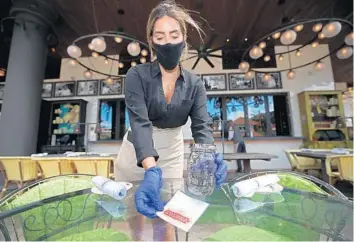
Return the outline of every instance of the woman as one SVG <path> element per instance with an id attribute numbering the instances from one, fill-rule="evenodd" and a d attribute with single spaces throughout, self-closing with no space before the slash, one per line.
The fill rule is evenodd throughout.
<path id="1" fill-rule="evenodd" d="M 207 97 L 205 88 L 200 78 L 183 69 L 179 64 L 182 53 L 186 47 L 187 31 L 187 24 L 191 25 L 200 33 L 200 28 L 184 9 L 169 1 L 164 1 L 152 10 L 147 23 L 147 38 L 152 56 L 157 58 L 154 62 L 140 65 L 131 68 L 126 74 L 125 89 L 125 100 L 128 112 L 131 128 L 124 137 L 115 166 L 115 176 L 117 181 L 132 181 L 143 180 L 135 194 L 136 211 L 150 218 L 156 218 L 156 211 L 162 211 L 164 206 L 160 194 L 163 178 L 182 178 L 184 162 L 184 144 L 182 127 L 190 116 L 192 122 L 191 126 L 193 138 L 196 143 L 212 144 L 214 141 L 206 106 Z M 226 166 L 223 160 L 218 155 L 216 175 L 217 185 L 224 181 L 226 177 Z"/>

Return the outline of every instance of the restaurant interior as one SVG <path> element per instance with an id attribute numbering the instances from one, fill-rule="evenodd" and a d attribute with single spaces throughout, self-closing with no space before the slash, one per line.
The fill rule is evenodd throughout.
<path id="1" fill-rule="evenodd" d="M 181 205 L 176 216 L 181 220 L 171 222 L 159 214 L 160 223 L 153 219 L 137 220 L 139 212 L 135 209 L 134 194 L 142 181 L 116 182 L 115 166 L 124 137 L 131 128 L 125 97 L 126 74 L 131 68 L 155 61 L 146 37 L 146 27 L 150 11 L 162 1 L 156 0 L 0 0 L 0 240 L 13 241 L 51 240 L 96 241 L 178 240 L 213 241 L 298 240 L 302 241 L 353 240 L 353 0 L 170 0 L 167 4 L 178 4 L 189 10 L 190 16 L 197 21 L 203 31 L 202 36 L 193 28 L 188 28 L 187 47 L 180 60 L 180 65 L 203 81 L 207 96 L 205 105 L 209 116 L 216 150 L 222 154 L 227 167 L 227 179 L 220 187 L 202 182 L 205 173 L 192 174 L 190 164 L 197 161 L 190 117 L 182 128 L 184 143 L 184 178 L 162 181 L 161 195 L 171 209 L 180 190 L 201 207 L 206 207 L 200 214 Z M 191 186 L 205 187 L 211 192 L 195 192 Z M 240 149 L 236 136 L 240 133 L 244 149 Z M 103 185 L 97 185 L 98 178 L 102 179 Z M 104 184 L 112 184 L 109 192 Z"/>

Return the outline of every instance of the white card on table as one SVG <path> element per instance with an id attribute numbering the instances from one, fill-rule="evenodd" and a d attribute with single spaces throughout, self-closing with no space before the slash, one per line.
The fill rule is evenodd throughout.
<path id="1" fill-rule="evenodd" d="M 178 190 L 171 200 L 167 203 L 162 212 L 157 212 L 157 216 L 164 220 L 181 229 L 187 233 L 195 223 L 204 212 L 209 205 L 209 204 L 190 197 Z"/>

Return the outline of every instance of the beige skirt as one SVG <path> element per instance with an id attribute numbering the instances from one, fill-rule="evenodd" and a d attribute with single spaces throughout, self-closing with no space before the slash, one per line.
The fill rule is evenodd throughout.
<path id="1" fill-rule="evenodd" d="M 153 138 L 154 146 L 159 156 L 159 159 L 156 164 L 162 169 L 162 174 L 163 178 L 183 178 L 184 160 L 184 143 L 182 127 L 162 129 L 153 126 Z M 124 137 L 114 166 L 115 170 L 115 181 L 136 181 L 143 180 L 145 170 L 137 166 L 137 162 L 135 150 L 133 145 L 127 138 L 128 131 Z"/>

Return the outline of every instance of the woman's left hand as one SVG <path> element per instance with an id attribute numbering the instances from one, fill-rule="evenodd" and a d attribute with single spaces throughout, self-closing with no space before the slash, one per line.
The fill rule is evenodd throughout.
<path id="1" fill-rule="evenodd" d="M 216 183 L 216 187 L 220 187 L 220 185 L 226 181 L 227 173 L 227 166 L 224 160 L 223 159 L 223 155 L 220 153 L 216 153 L 215 156 L 216 171 L 215 172 Z"/>

